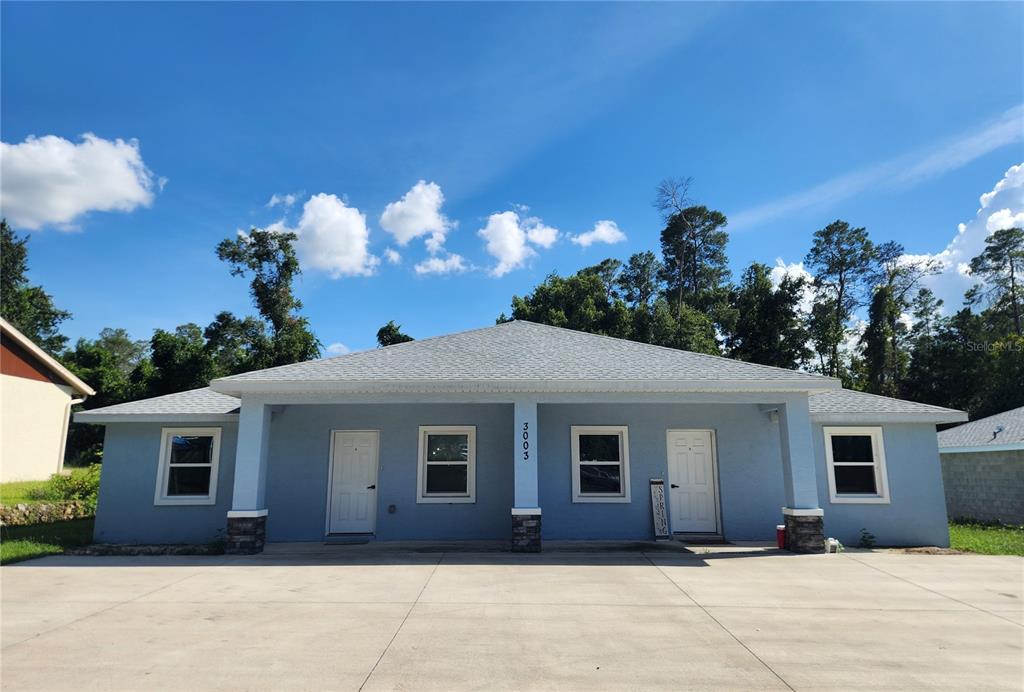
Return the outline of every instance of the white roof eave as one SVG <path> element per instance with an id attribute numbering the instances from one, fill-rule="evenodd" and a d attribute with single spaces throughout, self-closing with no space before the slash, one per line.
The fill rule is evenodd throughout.
<path id="1" fill-rule="evenodd" d="M 79 423 L 99 425 L 103 424 L 128 422 L 135 423 L 157 423 L 162 424 L 236 422 L 239 417 L 238 412 L 225 413 L 110 413 L 82 411 L 74 413 L 74 422 Z"/>
<path id="2" fill-rule="evenodd" d="M 955 446 L 943 447 L 940 443 L 939 450 L 940 454 L 958 454 L 988 452 L 1019 451 L 1024 451 L 1024 441 L 1020 442 L 1013 442 L 1004 444 Z"/>
<path id="3" fill-rule="evenodd" d="M 897 423 L 921 423 L 944 424 L 962 422 L 968 420 L 968 416 L 966 412 L 950 410 L 949 411 L 921 412 L 834 412 L 812 413 L 811 418 L 814 423 L 833 424 L 868 423 L 874 424 Z"/>
<path id="4" fill-rule="evenodd" d="M 88 396 L 95 396 L 95 390 L 60 363 L 12 325 L 0 317 L 0 326 L 3 332 L 40 361 L 69 386 L 81 395 Z"/>

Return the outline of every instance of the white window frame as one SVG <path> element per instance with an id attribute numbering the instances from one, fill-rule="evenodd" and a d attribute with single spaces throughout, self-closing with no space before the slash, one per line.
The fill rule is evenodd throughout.
<path id="1" fill-rule="evenodd" d="M 631 503 L 628 429 L 628 426 L 579 426 L 573 425 L 571 430 L 572 484 L 572 503 Z M 618 495 L 587 493 L 582 493 L 580 489 L 580 462 L 579 437 L 583 434 L 611 434 L 618 435 L 620 443 L 620 460 L 617 465 L 621 465 L 622 493 Z M 612 465 L 616 462 L 582 462 L 587 465 L 598 464 Z"/>
<path id="2" fill-rule="evenodd" d="M 191 505 L 214 505 L 217 501 L 217 486 L 220 455 L 221 427 L 200 427 L 196 428 L 161 428 L 161 447 L 154 500 L 155 505 L 186 506 Z M 211 468 L 209 491 L 207 495 L 171 496 L 167 495 L 167 487 L 169 479 L 172 439 L 176 436 L 191 436 L 212 437 L 210 469 Z M 174 466 L 195 467 L 206 467 L 206 464 L 179 465 Z"/>
<path id="3" fill-rule="evenodd" d="M 476 503 L 476 476 L 475 472 L 476 446 L 476 426 L 419 426 L 419 433 L 417 471 L 417 484 L 416 503 L 421 504 L 445 504 Z M 428 463 L 435 463 L 440 464 L 453 462 L 426 462 L 426 442 L 428 434 L 446 434 L 467 435 L 468 448 L 467 459 L 467 494 L 456 494 L 426 493 L 426 487 L 427 476 L 426 471 Z"/>
<path id="4" fill-rule="evenodd" d="M 889 504 L 890 500 L 884 446 L 883 427 L 856 427 L 830 426 L 823 428 L 824 433 L 826 464 L 831 504 Z M 870 436 L 874 461 L 870 465 L 874 467 L 877 494 L 841 494 L 837 492 L 834 466 L 866 466 L 870 464 L 859 462 L 833 462 L 832 436 L 859 436 Z"/>

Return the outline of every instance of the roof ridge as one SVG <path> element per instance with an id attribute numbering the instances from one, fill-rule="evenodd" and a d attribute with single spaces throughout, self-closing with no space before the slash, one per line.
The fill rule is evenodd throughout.
<path id="1" fill-rule="evenodd" d="M 752 383 L 797 384 L 814 389 L 839 387 L 838 380 L 812 373 L 739 360 L 525 320 L 509 321 L 387 346 L 242 373 L 211 381 L 213 390 L 237 392 L 233 385 L 256 387 L 249 382 L 277 383 L 296 382 L 422 382 L 434 379 L 450 382 L 525 382 L 533 379 L 570 382 L 629 381 L 639 387 L 660 381 Z"/>
<path id="2" fill-rule="evenodd" d="M 510 321 L 484 327 L 477 327 L 452 333 L 436 335 L 420 339 L 414 338 L 410 341 L 369 348 L 328 357 L 308 360 L 239 373 L 218 378 L 212 381 L 225 381 L 239 378 L 252 372 L 267 372 L 292 367 L 299 364 L 329 362 L 335 361 L 362 354 L 384 351 L 426 343 L 440 339 L 468 334 L 503 327 L 518 320 L 510 320 Z"/>
<path id="3" fill-rule="evenodd" d="M 815 373 L 805 372 L 798 370 L 740 360 L 721 355 L 709 354 L 639 341 L 590 332 L 525 320 L 515 320 L 511 322 L 521 322 L 527 324 L 601 338 L 615 341 L 628 343 L 676 353 L 683 353 L 704 358 L 722 360 L 732 363 L 738 363 L 759 368 L 766 368 L 789 373 L 795 373 L 811 377 L 836 380 L 836 378 Z"/>

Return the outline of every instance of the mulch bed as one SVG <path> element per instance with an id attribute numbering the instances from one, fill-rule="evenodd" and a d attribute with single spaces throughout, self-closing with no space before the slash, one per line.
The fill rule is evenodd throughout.
<path id="1" fill-rule="evenodd" d="M 188 544 L 172 545 L 133 545 L 111 544 L 93 544 L 88 546 L 67 549 L 64 554 L 73 555 L 96 556 L 149 556 L 172 555 L 224 555 L 224 546 L 216 544 L 208 544 L 192 545 Z"/>

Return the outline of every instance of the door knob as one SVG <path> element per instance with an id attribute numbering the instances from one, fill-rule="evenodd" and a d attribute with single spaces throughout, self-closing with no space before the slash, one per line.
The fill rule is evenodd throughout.
<path id="1" fill-rule="evenodd" d="M 375 484 L 373 485 L 367 486 L 366 490 L 367 489 L 376 489 L 376 485 Z"/>
<path id="2" fill-rule="evenodd" d="M 676 484 L 670 484 L 670 487 L 674 489 L 680 487 Z"/>

